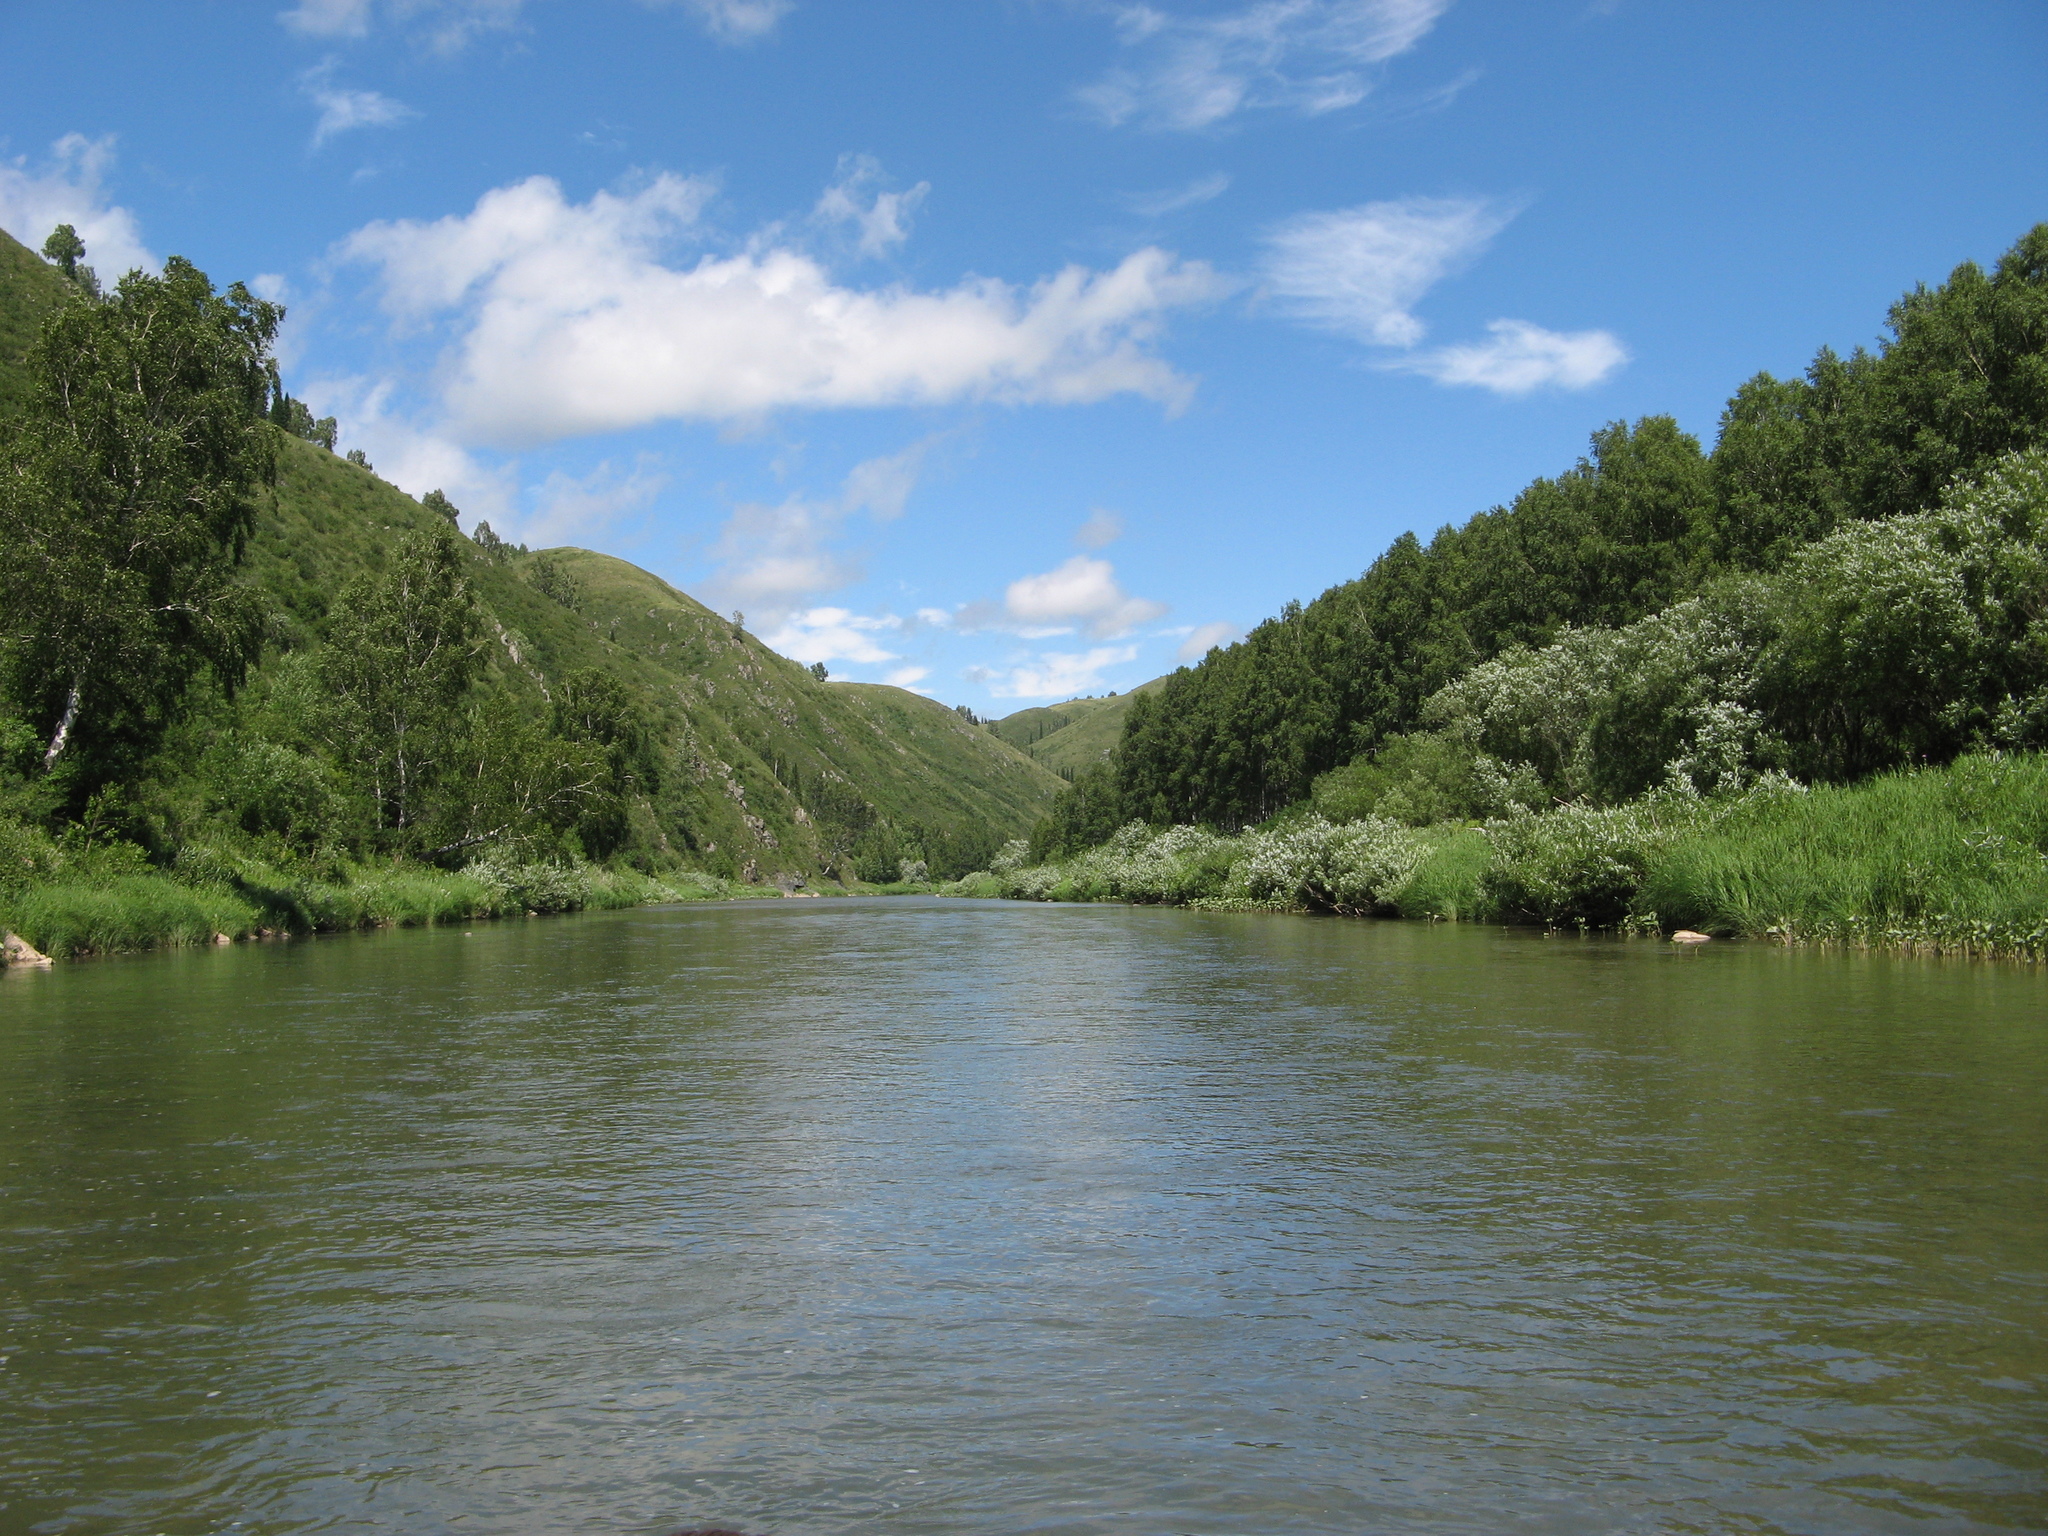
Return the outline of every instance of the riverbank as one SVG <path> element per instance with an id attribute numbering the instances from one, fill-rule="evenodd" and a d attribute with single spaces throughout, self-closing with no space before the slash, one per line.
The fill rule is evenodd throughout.
<path id="1" fill-rule="evenodd" d="M 2043 961 L 2048 958 L 2048 757 L 1990 752 L 1937 768 L 1886 774 L 1854 786 L 1808 788 L 1770 776 L 1738 794 L 1708 797 L 1673 789 L 1610 809 L 1573 805 L 1508 820 L 1416 828 L 1376 817 L 1338 824 L 1302 809 L 1232 838 L 1193 826 L 1159 830 L 1134 822 L 1101 846 L 1066 861 L 1028 867 L 1015 843 L 996 867 L 949 888 L 959 895 L 1312 911 L 1643 932 L 1692 931 L 1786 942 Z"/>
<path id="2" fill-rule="evenodd" d="M 208 848 L 184 849 L 168 869 L 152 865 L 141 848 L 126 843 L 63 843 L 18 826 L 0 826 L 0 932 L 12 932 L 51 959 L 220 943 L 270 936 L 418 926 L 672 903 L 780 898 L 783 888 L 730 881 L 704 872 L 677 870 L 652 874 L 591 864 L 478 860 L 455 872 L 428 865 L 333 862 L 295 867 Z M 844 896 L 929 891 L 931 886 L 855 886 L 811 893 Z"/>

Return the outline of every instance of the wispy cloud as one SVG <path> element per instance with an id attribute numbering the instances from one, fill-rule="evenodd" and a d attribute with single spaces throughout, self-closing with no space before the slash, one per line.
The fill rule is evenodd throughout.
<path id="1" fill-rule="evenodd" d="M 969 669 L 968 678 L 987 687 L 993 696 L 1012 698 L 1068 698 L 1102 689 L 1105 669 L 1127 663 L 1137 658 L 1136 645 L 1111 647 L 1097 647 L 1081 653 L 1043 653 L 1022 664 L 1000 669 L 981 667 Z"/>
<path id="2" fill-rule="evenodd" d="M 1604 330 L 1559 333 L 1519 320 L 1498 320 L 1488 324 L 1489 340 L 1437 348 L 1390 365 L 1425 376 L 1443 384 L 1481 387 L 1503 395 L 1519 396 L 1549 385 L 1573 390 L 1599 383 L 1628 361 L 1629 354 L 1616 337 Z"/>
<path id="3" fill-rule="evenodd" d="M 1233 179 L 1226 173 L 1217 172 L 1193 181 L 1182 187 L 1158 191 L 1126 194 L 1118 200 L 1130 211 L 1146 218 L 1157 218 L 1214 200 L 1228 190 Z"/>
<path id="4" fill-rule="evenodd" d="M 879 522 L 899 517 L 938 438 L 933 435 L 897 453 L 863 461 L 847 474 L 838 495 L 824 498 L 793 496 L 778 504 L 746 503 L 734 508 L 713 551 L 721 565 L 710 586 L 719 602 L 734 604 L 773 625 L 819 595 L 850 585 L 863 574 L 860 558 L 837 544 L 848 518 L 863 511 Z"/>
<path id="5" fill-rule="evenodd" d="M 301 0 L 278 16 L 281 23 L 301 35 L 327 39 L 361 39 L 383 26 L 405 29 L 436 52 L 456 53 L 486 32 L 511 30 L 519 25 L 526 0 Z M 675 8 L 689 14 L 713 39 L 741 45 L 767 38 L 794 7 L 791 0 L 641 0 L 650 9 Z"/>
<path id="6" fill-rule="evenodd" d="M 1106 547 L 1121 537 L 1124 530 L 1121 518 L 1112 511 L 1099 508 L 1094 510 L 1089 518 L 1076 533 L 1075 539 L 1084 549 L 1099 550 Z"/>
<path id="7" fill-rule="evenodd" d="M 1179 16 L 1147 4 L 1126 5 L 1117 12 L 1118 29 L 1131 60 L 1077 93 L 1084 107 L 1110 126 L 1136 121 L 1160 128 L 1186 130 L 1210 127 L 1246 109 L 1277 108 L 1315 115 L 1355 105 L 1373 89 L 1375 67 L 1417 46 L 1451 0 L 1258 0 L 1242 9 L 1206 16 Z"/>
<path id="8" fill-rule="evenodd" d="M 1517 205 L 1484 199 L 1411 198 L 1298 216 L 1269 233 L 1262 268 L 1266 289 L 1281 310 L 1317 328 L 1344 334 L 1374 346 L 1403 349 L 1411 354 L 1379 365 L 1452 385 L 1481 387 L 1505 395 L 1521 395 L 1543 386 L 1583 389 L 1606 378 L 1627 360 L 1626 349 L 1606 331 L 1557 333 L 1519 319 L 1491 321 L 1488 340 L 1415 352 L 1428 330 L 1415 308 L 1434 285 L 1473 262 L 1521 209 Z"/>
<path id="9" fill-rule="evenodd" d="M 142 242 L 136 217 L 130 210 L 109 203 L 103 183 L 115 155 L 112 135 L 94 139 L 73 132 L 55 141 L 44 163 L 32 167 L 25 156 L 0 162 L 0 227 L 32 250 L 39 250 L 58 224 L 70 223 L 86 245 L 86 261 L 109 287 L 132 268 L 155 269 L 160 263 Z"/>
<path id="10" fill-rule="evenodd" d="M 357 128 L 394 126 L 418 116 L 417 110 L 373 90 L 350 89 L 334 84 L 332 77 L 338 61 L 329 59 L 300 76 L 301 92 L 320 109 L 310 147 L 317 150 L 334 136 Z"/>
<path id="11" fill-rule="evenodd" d="M 326 39 L 360 39 L 368 36 L 382 24 L 404 27 L 429 48 L 440 53 L 457 53 L 483 33 L 513 29 L 519 22 L 524 0 L 380 0 L 300 0 L 299 4 L 279 14 L 280 22 L 300 35 Z"/>
<path id="12" fill-rule="evenodd" d="M 864 256 L 878 256 L 909 238 L 909 220 L 931 189 L 928 181 L 898 192 L 880 191 L 877 184 L 884 178 L 880 163 L 869 155 L 841 156 L 838 180 L 821 196 L 812 217 L 829 226 L 851 224 L 857 233 L 857 251 Z"/>
<path id="13" fill-rule="evenodd" d="M 402 322 L 444 327 L 443 402 L 454 432 L 467 440 L 513 446 L 685 418 L 750 423 L 779 408 L 855 408 L 981 400 L 1018 404 L 1079 404 L 1131 393 L 1179 406 L 1192 385 L 1148 348 L 1170 312 L 1217 298 L 1227 287 L 1209 267 L 1148 247 L 1101 273 L 1073 265 L 1026 288 L 978 277 L 941 291 L 844 286 L 812 257 L 767 237 L 738 254 L 670 265 L 663 256 L 694 236 L 709 184 L 663 174 L 636 190 L 569 204 L 556 182 L 541 176 L 487 193 L 467 215 L 366 225 L 341 245 L 341 256 L 377 267 L 387 310 Z"/>
<path id="14" fill-rule="evenodd" d="M 729 43 L 745 43 L 760 40 L 772 34 L 782 18 L 794 8 L 792 0 L 642 0 L 650 5 L 681 4 L 682 8 L 693 14 L 713 37 Z"/>
<path id="15" fill-rule="evenodd" d="M 1334 211 L 1303 214 L 1280 225 L 1268 235 L 1263 269 L 1267 287 L 1286 311 L 1317 326 L 1380 345 L 1413 346 L 1426 330 L 1412 308 L 1432 286 L 1476 258 L 1519 210 L 1489 200 L 1416 197 Z"/>
<path id="16" fill-rule="evenodd" d="M 1194 628 L 1186 637 L 1176 651 L 1176 659 L 1184 664 L 1199 660 L 1212 648 L 1231 643 L 1242 637 L 1242 631 L 1235 626 L 1224 622 L 1214 622 Z"/>

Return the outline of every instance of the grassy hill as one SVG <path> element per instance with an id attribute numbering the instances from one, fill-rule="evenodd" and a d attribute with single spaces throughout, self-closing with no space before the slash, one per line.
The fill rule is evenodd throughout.
<path id="1" fill-rule="evenodd" d="M 1126 693 L 1099 698 L 1084 698 L 1017 711 L 994 723 L 994 733 L 1047 768 L 1066 777 L 1104 760 L 1120 738 L 1132 698 L 1159 689 L 1167 680 L 1158 677 Z"/>
<path id="2" fill-rule="evenodd" d="M 761 881 L 843 868 L 856 844 L 967 848 L 1026 834 L 1062 787 L 1058 775 L 941 704 L 890 686 L 822 681 L 669 584 L 625 561 L 581 549 L 529 552 L 471 546 L 474 584 L 492 641 L 485 688 L 511 691 L 540 714 L 549 710 L 553 684 L 573 669 L 598 667 L 614 675 L 657 719 L 664 762 L 660 794 L 635 808 L 647 844 L 663 854 L 731 878 Z M 437 517 L 397 487 L 309 442 L 282 435 L 279 478 L 250 541 L 246 576 L 272 606 L 275 641 L 267 661 L 320 644 L 334 596 L 354 575 L 382 569 L 405 534 L 436 525 Z M 63 289 L 53 267 L 0 233 L 0 413 L 22 396 L 21 354 Z"/>

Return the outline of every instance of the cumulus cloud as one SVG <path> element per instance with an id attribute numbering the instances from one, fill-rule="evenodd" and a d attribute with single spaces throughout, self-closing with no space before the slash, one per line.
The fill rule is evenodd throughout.
<path id="1" fill-rule="evenodd" d="M 312 140 L 312 147 L 317 150 L 335 135 L 357 128 L 393 126 L 417 116 L 415 109 L 373 90 L 348 89 L 331 83 L 336 61 L 330 60 L 301 76 L 301 91 L 320 109 Z"/>
<path id="2" fill-rule="evenodd" d="M 1373 89 L 1373 68 L 1417 46 L 1451 0 L 1258 0 L 1242 9 L 1206 16 L 1180 17 L 1146 4 L 1125 5 L 1118 13 L 1119 33 L 1133 60 L 1077 93 L 1084 107 L 1111 127 L 1135 120 L 1154 127 L 1185 130 L 1206 128 L 1247 109 L 1278 108 L 1316 115 L 1355 105 Z"/>
<path id="3" fill-rule="evenodd" d="M 1151 192 L 1126 194 L 1120 199 L 1125 207 L 1142 217 L 1157 218 L 1213 200 L 1229 189 L 1232 179 L 1227 173 L 1219 172 L 1195 180 L 1183 187 Z"/>
<path id="4" fill-rule="evenodd" d="M 646 508 L 670 480 L 652 455 L 643 455 L 629 469 L 617 469 L 608 459 L 583 476 L 572 476 L 556 469 L 528 493 L 533 508 L 519 519 L 512 532 L 516 540 L 542 547 L 587 540 L 613 525 L 624 515 Z"/>
<path id="5" fill-rule="evenodd" d="M 1083 653 L 1044 653 L 1023 664 L 1006 669 L 973 668 L 967 674 L 970 680 L 984 684 L 997 697 L 1026 698 L 1070 698 L 1103 687 L 1103 670 L 1135 660 L 1137 646 L 1095 647 Z"/>
<path id="6" fill-rule="evenodd" d="M 109 287 L 135 267 L 154 271 L 161 263 L 142 243 L 136 218 L 130 210 L 109 204 L 102 182 L 115 154 L 112 135 L 94 139 L 72 132 L 54 142 L 48 159 L 33 169 L 25 157 L 0 162 L 0 227 L 32 250 L 38 250 L 58 224 L 71 223 L 86 245 L 86 261 Z"/>
<path id="7" fill-rule="evenodd" d="M 878 161 L 869 156 L 843 156 L 839 166 L 839 179 L 822 195 L 812 215 L 824 225 L 854 225 L 857 251 L 864 256 L 878 256 L 909 238 L 909 220 L 931 189 L 927 181 L 900 193 L 875 190 L 883 175 Z"/>
<path id="8" fill-rule="evenodd" d="M 1383 345 L 1411 347 L 1421 340 L 1426 326 L 1411 310 L 1431 287 L 1475 258 L 1518 210 L 1482 199 L 1415 198 L 1366 204 L 1346 210 L 1306 213 L 1284 223 L 1268 234 L 1263 269 L 1267 287 L 1288 312 L 1315 325 Z"/>
<path id="9" fill-rule="evenodd" d="M 666 265 L 663 251 L 691 232 L 710 189 L 704 183 L 662 174 L 637 191 L 570 204 L 552 179 L 538 177 L 487 193 L 467 215 L 366 225 L 343 243 L 342 255 L 378 268 L 388 311 L 401 320 L 451 325 L 444 399 L 456 432 L 469 440 L 513 446 L 682 418 L 747 423 L 783 407 L 840 408 L 987 400 L 1009 403 L 1086 403 L 1125 392 L 1179 405 L 1192 385 L 1147 349 L 1170 311 L 1216 297 L 1224 286 L 1210 268 L 1147 247 L 1105 273 L 1073 266 L 1024 288 L 993 279 L 969 279 L 946 291 L 845 287 L 809 254 L 764 242 L 733 256 L 704 255 L 690 265 Z"/>
<path id="10" fill-rule="evenodd" d="M 1077 554 L 1052 571 L 1019 579 L 1006 589 L 1003 609 L 1008 619 L 1028 632 L 1057 633 L 1077 626 L 1096 639 L 1114 638 L 1165 613 L 1167 605 L 1130 596 L 1119 586 L 1111 562 Z"/>
<path id="11" fill-rule="evenodd" d="M 764 643 L 779 653 L 805 664 L 839 661 L 863 665 L 876 665 L 900 659 L 898 653 L 883 648 L 876 636 L 902 629 L 902 620 L 894 615 L 865 616 L 840 607 L 820 607 L 788 614 L 771 633 L 764 636 Z M 927 669 L 911 668 L 916 674 L 910 681 L 921 681 Z"/>
<path id="12" fill-rule="evenodd" d="M 1223 622 L 1212 622 L 1191 630 L 1176 651 L 1176 659 L 1183 663 L 1198 661 L 1213 647 L 1229 644 L 1240 638 L 1242 633 L 1236 626 Z"/>
<path id="13" fill-rule="evenodd" d="M 1474 386 L 1512 397 L 1522 395 L 1544 386 L 1579 389 L 1601 382 L 1628 360 L 1628 353 L 1617 338 L 1605 330 L 1559 333 L 1520 320 L 1498 320 L 1488 324 L 1489 340 L 1437 348 L 1395 364 L 1444 384 Z"/>

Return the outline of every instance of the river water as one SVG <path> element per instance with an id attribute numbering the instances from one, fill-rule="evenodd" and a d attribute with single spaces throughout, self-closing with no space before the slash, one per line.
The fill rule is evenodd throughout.
<path id="1" fill-rule="evenodd" d="M 2048 1527 L 2048 973 L 2013 966 L 1561 938 L 1492 929 L 1086 906 L 882 900 L 775 902 L 592 915 L 92 962 L 0 981 L 0 1532 L 189 1536 L 310 1532 L 656 1535 L 714 1521 L 752 1533 L 1242 1533 L 1951 1533 Z"/>

